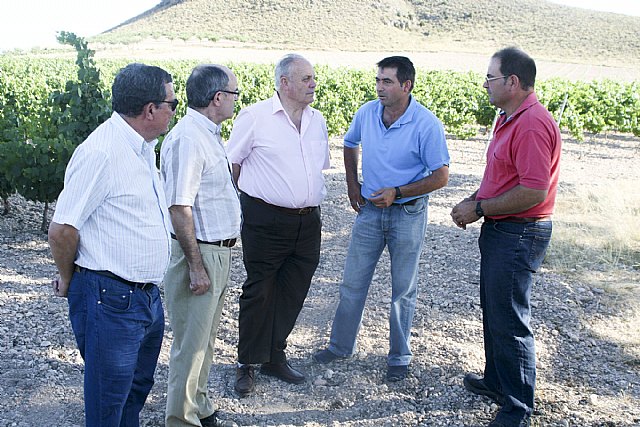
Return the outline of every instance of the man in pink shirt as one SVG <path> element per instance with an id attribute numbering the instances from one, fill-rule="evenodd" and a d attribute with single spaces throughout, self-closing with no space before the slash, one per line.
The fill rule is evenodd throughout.
<path id="1" fill-rule="evenodd" d="M 235 390 L 241 396 L 246 396 L 255 389 L 254 364 L 261 364 L 261 373 L 295 384 L 302 384 L 307 377 L 288 363 L 285 352 L 287 338 L 294 326 L 307 294 L 314 273 L 319 262 L 321 233 L 320 205 L 326 193 L 322 170 L 329 168 L 328 134 L 325 120 L 320 112 L 309 106 L 314 100 L 316 83 L 313 66 L 300 55 L 290 54 L 279 60 L 275 70 L 276 92 L 273 97 L 243 109 L 236 118 L 227 148 L 228 157 L 233 166 L 233 174 L 241 194 L 243 224 L 241 233 L 244 263 L 247 275 L 240 301 L 238 357 Z"/>
<path id="2" fill-rule="evenodd" d="M 489 95 L 491 103 L 502 110 L 487 155 L 487 163 L 483 179 L 478 190 L 453 208 L 451 215 L 456 225 L 464 229 L 466 225 L 484 217 L 479 242 L 481 257 L 480 282 L 480 297 L 483 316 L 485 359 L 484 377 L 471 373 L 464 377 L 464 386 L 473 393 L 488 396 L 502 406 L 490 426 L 528 426 L 533 407 L 536 373 L 534 336 L 530 325 L 531 307 L 532 275 L 542 263 L 551 237 L 552 225 L 550 218 L 553 212 L 558 182 L 561 147 L 560 131 L 552 116 L 538 101 L 534 89 L 536 70 L 535 63 L 526 53 L 514 48 L 506 48 L 494 54 L 490 62 L 484 86 Z"/>

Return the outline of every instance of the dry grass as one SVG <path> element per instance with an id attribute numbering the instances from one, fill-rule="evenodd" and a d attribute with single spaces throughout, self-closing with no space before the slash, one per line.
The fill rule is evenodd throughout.
<path id="1" fill-rule="evenodd" d="M 164 0 L 155 8 L 92 40 L 97 42 L 118 43 L 134 43 L 149 38 L 217 40 L 229 40 L 272 48 L 386 52 L 391 51 L 414 52 L 437 51 L 468 52 L 488 55 L 500 47 L 513 44 L 520 46 L 538 58 L 583 62 L 594 64 L 632 66 L 640 63 L 640 46 L 637 42 L 637 35 L 640 31 L 640 18 L 559 6 L 545 1 L 529 0 L 463 0 L 446 2 L 439 0 Z"/>
<path id="2" fill-rule="evenodd" d="M 613 290 L 636 290 L 640 289 L 634 279 L 640 266 L 640 191 L 636 181 L 614 180 L 596 185 L 587 185 L 576 187 L 574 191 L 559 197 L 554 222 L 554 235 L 549 258 L 550 265 L 563 272 L 578 273 L 588 281 Z"/>

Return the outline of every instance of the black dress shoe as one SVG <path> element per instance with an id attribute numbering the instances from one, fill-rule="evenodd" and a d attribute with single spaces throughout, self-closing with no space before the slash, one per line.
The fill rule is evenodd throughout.
<path id="1" fill-rule="evenodd" d="M 398 366 L 388 366 L 386 377 L 388 381 L 393 382 L 397 382 L 406 379 L 408 372 L 408 365 L 400 365 Z"/>
<path id="2" fill-rule="evenodd" d="M 238 424 L 233 421 L 229 420 L 224 420 L 220 419 L 218 411 L 215 411 L 212 415 L 200 420 L 202 427 L 238 427 Z"/>
<path id="3" fill-rule="evenodd" d="M 251 393 L 255 390 L 255 379 L 254 367 L 251 365 L 245 365 L 236 368 L 236 381 L 233 389 L 237 392 L 240 397 L 244 397 Z"/>
<path id="4" fill-rule="evenodd" d="M 304 374 L 297 370 L 291 367 L 288 362 L 284 362 L 280 363 L 266 363 L 262 364 L 260 372 L 263 374 L 275 377 L 279 379 L 288 383 L 295 384 L 301 384 L 305 382 L 306 378 Z"/>
<path id="5" fill-rule="evenodd" d="M 463 380 L 463 384 L 465 388 L 475 394 L 479 395 L 483 395 L 488 397 L 495 401 L 497 404 L 502 405 L 504 404 L 504 397 L 499 393 L 489 388 L 485 383 L 483 378 L 476 374 L 470 373 L 466 374 Z"/>

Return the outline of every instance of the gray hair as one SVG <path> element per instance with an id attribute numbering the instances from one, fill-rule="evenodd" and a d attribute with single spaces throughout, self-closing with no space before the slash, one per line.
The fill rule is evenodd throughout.
<path id="1" fill-rule="evenodd" d="M 226 71 L 218 65 L 210 64 L 197 65 L 193 70 L 186 83 L 186 91 L 188 106 L 192 108 L 206 108 L 216 93 L 226 89 L 229 83 L 229 77 Z"/>
<path id="2" fill-rule="evenodd" d="M 114 80 L 112 87 L 112 107 L 114 111 L 128 117 L 135 117 L 141 114 L 144 106 L 151 102 L 155 103 L 159 103 L 165 100 L 166 95 L 165 84 L 172 83 L 172 76 L 168 72 L 157 66 L 150 66 L 140 63 L 133 63 L 126 66 L 119 71 Z"/>
<path id="3" fill-rule="evenodd" d="M 298 54 L 291 53 L 286 55 L 280 59 L 276 65 L 275 70 L 275 87 L 277 91 L 280 89 L 280 78 L 284 76 L 290 79 L 293 63 L 297 61 L 307 61 L 307 59 L 302 56 Z"/>

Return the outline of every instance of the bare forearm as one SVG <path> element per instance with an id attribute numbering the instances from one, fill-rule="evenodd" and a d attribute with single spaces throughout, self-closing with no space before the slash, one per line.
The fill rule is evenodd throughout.
<path id="1" fill-rule="evenodd" d="M 359 147 L 352 148 L 344 147 L 344 157 L 345 175 L 348 186 L 353 186 L 359 183 L 358 176 L 359 152 Z"/>
<path id="2" fill-rule="evenodd" d="M 190 206 L 185 206 L 175 205 L 170 207 L 170 214 L 173 227 L 178 241 L 191 270 L 204 269 L 201 255 L 196 238 L 193 220 L 192 210 Z"/>
<path id="3" fill-rule="evenodd" d="M 430 174 L 430 175 L 422 179 L 412 183 L 400 186 L 399 187 L 403 197 L 412 197 L 430 193 L 447 185 L 448 182 L 449 170 L 448 166 L 443 166 Z"/>
<path id="4" fill-rule="evenodd" d="M 79 240 L 79 234 L 77 229 L 69 225 L 51 222 L 48 232 L 48 241 L 54 261 L 58 270 L 61 279 L 66 283 L 70 281 L 74 271 L 76 257 Z"/>
<path id="5" fill-rule="evenodd" d="M 481 205 L 485 215 L 492 216 L 499 215 L 516 214 L 527 210 L 535 206 L 544 201 L 547 195 L 547 190 L 537 190 L 518 185 L 512 189 L 496 197 L 490 199 L 482 200 Z"/>
<path id="6" fill-rule="evenodd" d="M 480 204 L 485 216 L 491 216 L 515 214 L 525 211 L 545 200 L 547 194 L 547 190 L 536 190 L 519 185 L 497 197 L 481 200 Z M 475 222 L 480 218 L 476 211 L 477 202 L 475 199 L 478 192 L 474 192 L 470 197 L 466 198 L 452 209 L 451 216 L 457 226 L 464 229 L 466 225 Z"/>

